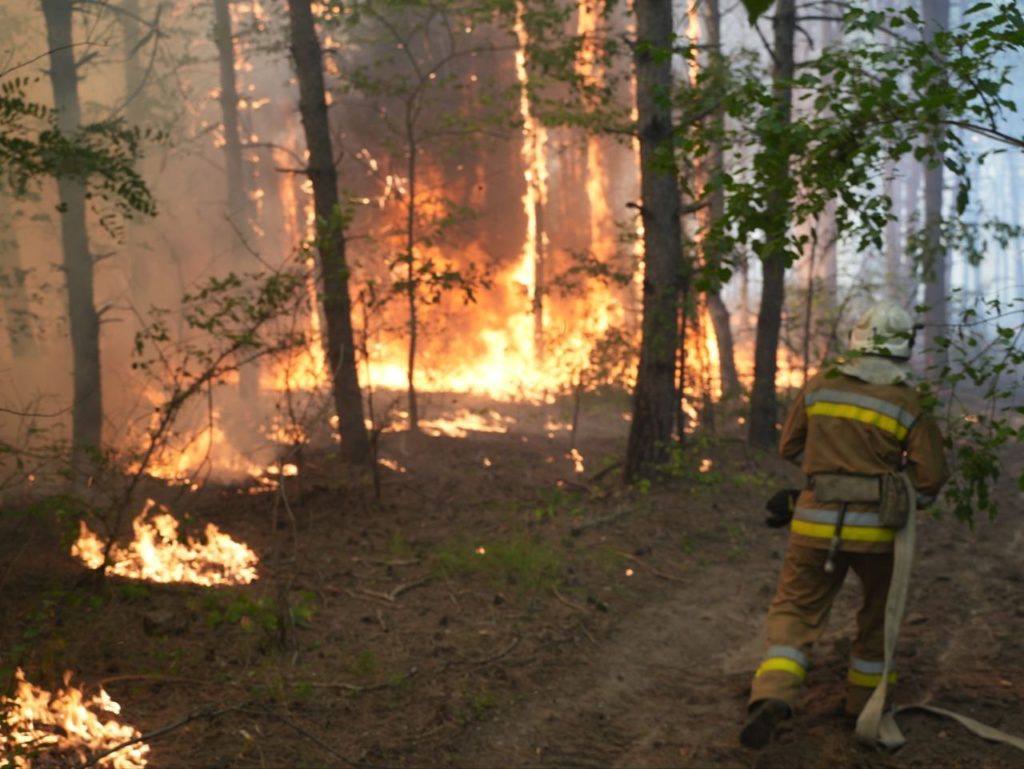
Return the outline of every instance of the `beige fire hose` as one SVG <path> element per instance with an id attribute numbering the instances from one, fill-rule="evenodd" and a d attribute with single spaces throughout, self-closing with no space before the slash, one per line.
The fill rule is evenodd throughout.
<path id="1" fill-rule="evenodd" d="M 895 713 L 913 710 L 922 710 L 953 719 L 973 733 L 987 740 L 1008 745 L 1024 751 L 1024 739 L 1010 735 L 952 711 L 923 704 L 896 706 L 884 712 L 889 676 L 908 595 L 915 542 L 915 515 L 912 511 L 905 526 L 896 531 L 894 542 L 894 569 L 887 598 L 884 634 L 884 663 L 881 680 L 857 720 L 856 733 L 858 741 L 869 746 L 892 750 L 901 747 L 906 741 L 895 720 Z M 900 475 L 908 486 L 909 498 L 913 500 L 916 493 L 905 473 Z"/>

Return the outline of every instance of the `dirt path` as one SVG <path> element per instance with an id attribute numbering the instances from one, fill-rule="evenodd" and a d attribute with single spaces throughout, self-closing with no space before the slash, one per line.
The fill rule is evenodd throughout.
<path id="1" fill-rule="evenodd" d="M 910 767 L 914 766 L 1019 767 L 1024 759 L 1018 751 L 981 741 L 954 724 L 923 714 L 906 714 L 899 718 L 910 743 L 894 756 L 874 754 L 857 746 L 841 709 L 846 661 L 860 595 L 854 576 L 844 587 L 825 636 L 818 647 L 799 716 L 764 753 L 743 750 L 736 742 L 750 675 L 762 653 L 761 623 L 780 563 L 784 537 L 738 515 L 734 523 L 748 531 L 750 545 L 744 556 L 686 571 L 688 583 L 664 582 L 663 596 L 632 613 L 608 639 L 588 650 L 535 690 L 515 710 L 501 715 L 469 737 L 457 760 L 459 766 L 618 767 L 836 767 Z M 1019 705 L 1024 694 L 1024 605 L 1021 599 L 1024 526 L 1019 507 L 1011 504 L 997 524 L 980 523 L 976 537 L 956 522 L 923 520 L 914 589 L 898 657 L 903 684 L 897 691 L 898 702 L 930 701 L 1024 736 L 1024 716 Z M 1019 492 L 1003 489 L 1011 501 Z M 709 561 L 724 554 L 706 553 Z"/>

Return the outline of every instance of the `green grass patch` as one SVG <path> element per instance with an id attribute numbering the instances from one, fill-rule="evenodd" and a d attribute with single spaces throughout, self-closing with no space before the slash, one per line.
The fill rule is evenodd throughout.
<path id="1" fill-rule="evenodd" d="M 444 546 L 435 554 L 436 567 L 443 575 L 464 577 L 479 577 L 531 590 L 540 590 L 556 584 L 565 567 L 563 555 L 547 544 L 524 538 L 517 538 L 503 541 L 490 541 L 482 540 L 476 544 L 460 543 Z"/>

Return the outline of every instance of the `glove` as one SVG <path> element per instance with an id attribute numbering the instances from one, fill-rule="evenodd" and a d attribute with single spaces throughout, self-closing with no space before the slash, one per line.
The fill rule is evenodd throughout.
<path id="1" fill-rule="evenodd" d="M 788 524 L 792 519 L 796 501 L 800 493 L 800 489 L 785 489 L 777 492 L 767 501 L 765 507 L 769 514 L 765 519 L 765 523 L 771 528 L 779 528 Z"/>

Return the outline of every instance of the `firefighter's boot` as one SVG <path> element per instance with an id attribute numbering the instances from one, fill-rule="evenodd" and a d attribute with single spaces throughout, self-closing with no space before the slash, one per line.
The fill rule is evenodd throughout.
<path id="1" fill-rule="evenodd" d="M 763 749 L 769 742 L 780 724 L 791 717 L 792 709 L 786 702 L 776 699 L 766 699 L 755 703 L 751 709 L 750 714 L 740 734 L 740 743 L 749 749 Z"/>

